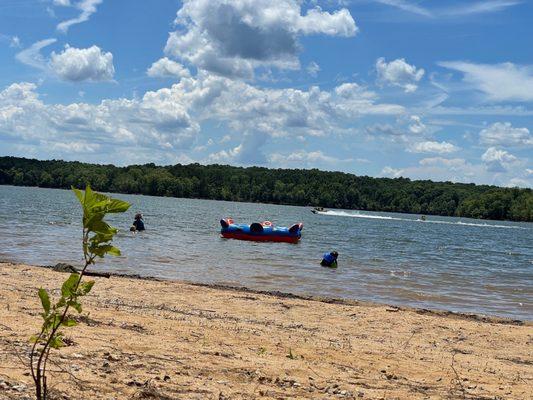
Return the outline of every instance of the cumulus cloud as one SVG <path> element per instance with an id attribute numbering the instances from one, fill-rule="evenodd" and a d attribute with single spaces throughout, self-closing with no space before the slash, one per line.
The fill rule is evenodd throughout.
<path id="1" fill-rule="evenodd" d="M 105 100 L 98 104 L 74 103 L 66 105 L 60 104 L 46 104 L 39 98 L 36 85 L 31 83 L 15 83 L 0 92 L 0 130 L 10 136 L 15 143 L 26 145 L 44 146 L 66 153 L 70 151 L 91 152 L 105 145 L 108 150 L 120 146 L 138 146 L 145 149 L 164 149 L 169 152 L 188 147 L 192 144 L 199 130 L 198 124 L 194 122 L 183 105 L 166 101 L 164 93 L 147 92 L 142 99 L 134 100 L 125 99 Z M 64 143 L 79 143 L 69 150 Z"/>
<path id="2" fill-rule="evenodd" d="M 518 160 L 515 156 L 504 150 L 498 149 L 494 147 L 489 147 L 486 151 L 481 158 L 484 163 L 489 171 L 496 172 L 504 172 L 508 170 L 511 165 L 515 163 Z"/>
<path id="3" fill-rule="evenodd" d="M 422 68 L 418 69 L 413 65 L 408 64 L 404 59 L 397 59 L 387 63 L 384 58 L 378 58 L 376 62 L 376 67 L 378 83 L 382 85 L 388 85 L 400 87 L 407 93 L 416 91 L 418 87 L 417 84 L 422 78 L 425 72 Z"/>
<path id="4" fill-rule="evenodd" d="M 425 132 L 427 129 L 426 125 L 424 124 L 419 116 L 413 115 L 412 115 L 409 120 L 409 124 L 408 128 L 410 132 L 414 134 L 419 135 Z"/>
<path id="5" fill-rule="evenodd" d="M 90 81 L 107 81 L 112 80 L 114 74 L 113 57 L 112 53 L 108 52 L 104 52 L 97 46 L 93 45 L 92 47 L 83 49 L 74 48 L 67 45 L 62 53 L 51 52 L 50 66 L 53 72 L 62 79 L 68 81 L 77 82 L 89 80 Z"/>
<path id="6" fill-rule="evenodd" d="M 444 142 L 430 141 L 421 142 L 415 143 L 407 150 L 414 153 L 434 153 L 443 154 L 455 152 L 459 150 L 460 148 L 456 146 L 451 143 L 443 141 Z"/>
<path id="7" fill-rule="evenodd" d="M 219 160 L 230 160 L 241 163 L 265 163 L 269 160 L 262 151 L 263 146 L 271 141 L 289 137 L 328 136 L 351 125 L 360 116 L 403 112 L 403 108 L 392 104 L 380 104 L 376 95 L 358 85 L 344 84 L 330 91 L 313 87 L 307 90 L 268 88 L 260 88 L 241 81 L 201 72 L 197 76 L 183 78 L 171 87 L 147 92 L 141 98 L 104 100 L 100 104 L 74 103 L 65 105 L 59 104 L 46 104 L 39 98 L 36 85 L 28 83 L 14 84 L 0 92 L 0 131 L 6 132 L 22 144 L 59 141 L 63 144 L 66 139 L 77 142 L 101 144 L 100 151 L 107 151 L 117 146 L 135 146 L 144 149 L 146 154 L 172 154 L 179 149 L 189 149 L 194 145 L 202 123 L 206 121 L 213 122 L 231 134 L 231 138 L 237 145 L 211 157 L 212 161 Z"/>
<path id="8" fill-rule="evenodd" d="M 168 78 L 170 77 L 179 79 L 190 76 L 189 70 L 179 63 L 171 60 L 166 57 L 164 57 L 153 63 L 147 71 L 147 75 L 151 77 L 155 77 Z"/>
<path id="9" fill-rule="evenodd" d="M 82 12 L 75 18 L 70 19 L 60 22 L 57 26 L 57 30 L 65 34 L 71 26 L 77 24 L 88 21 L 91 15 L 97 11 L 97 6 L 103 2 L 103 0 L 79 0 L 76 4 L 72 5 L 69 0 L 60 0 L 56 2 L 56 5 L 65 6 L 73 6 Z"/>
<path id="10" fill-rule="evenodd" d="M 397 178 L 401 176 L 404 172 L 404 170 L 402 169 L 396 169 L 389 166 L 385 166 L 381 171 L 381 175 L 385 177 Z"/>
<path id="11" fill-rule="evenodd" d="M 519 147 L 527 147 L 533 145 L 533 137 L 528 129 L 524 127 L 520 128 L 511 126 L 513 125 L 509 122 L 497 122 L 481 130 L 479 134 L 481 144 L 493 146 L 496 145 L 508 147 L 518 146 Z"/>
<path id="12" fill-rule="evenodd" d="M 506 101 L 533 101 L 533 66 L 520 66 L 512 63 L 490 64 L 478 64 L 462 61 L 450 61 L 448 62 L 438 62 L 440 66 L 464 73 L 463 80 L 477 90 L 485 94 L 488 100 L 497 102 Z"/>
<path id="13" fill-rule="evenodd" d="M 223 76 L 251 78 L 256 67 L 262 66 L 286 69 L 299 69 L 299 61 L 297 55 L 299 51 L 298 37 L 302 35 L 319 34 L 342 36 L 354 36 L 357 30 L 355 23 L 348 10 L 344 9 L 329 13 L 315 7 L 302 15 L 301 3 L 289 0 L 240 0 L 229 2 L 225 0 L 186 0 L 178 11 L 175 22 L 179 29 L 170 34 L 165 49 L 165 53 L 203 69 Z"/>
<path id="14" fill-rule="evenodd" d="M 533 176 L 527 174 L 527 170 L 524 172 L 523 164 L 516 158 L 508 153 L 502 154 L 496 149 L 489 152 L 485 156 L 485 161 L 477 163 L 470 162 L 463 158 L 430 157 L 421 159 L 417 165 L 409 166 L 402 168 L 400 175 L 414 179 L 430 179 L 434 181 L 446 181 L 485 184 L 504 186 L 510 186 L 533 187 Z M 383 175 L 394 177 L 394 173 L 399 170 L 391 169 L 393 171 L 387 170 Z M 503 162 L 503 167 L 498 165 Z"/>
<path id="15" fill-rule="evenodd" d="M 283 167 L 306 167 L 304 168 L 315 167 L 318 165 L 326 165 L 330 166 L 334 165 L 338 165 L 342 163 L 353 162 L 352 158 L 342 159 L 328 155 L 319 150 L 315 151 L 310 151 L 300 150 L 289 154 L 275 153 L 271 154 L 268 159 L 271 164 Z"/>

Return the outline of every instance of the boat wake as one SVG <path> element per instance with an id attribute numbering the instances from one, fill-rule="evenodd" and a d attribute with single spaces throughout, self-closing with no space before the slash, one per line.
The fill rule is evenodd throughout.
<path id="1" fill-rule="evenodd" d="M 338 211 L 329 210 L 325 211 L 316 212 L 316 214 L 334 216 L 356 218 L 402 221 L 426 223 L 429 224 L 438 224 L 457 225 L 492 228 L 515 229 L 521 229 L 525 230 L 529 228 L 519 226 L 503 225 L 498 224 L 476 223 L 465 222 L 459 221 L 455 222 L 438 220 L 425 220 L 410 218 L 405 218 L 385 216 L 367 214 L 363 214 L 356 212 Z"/>

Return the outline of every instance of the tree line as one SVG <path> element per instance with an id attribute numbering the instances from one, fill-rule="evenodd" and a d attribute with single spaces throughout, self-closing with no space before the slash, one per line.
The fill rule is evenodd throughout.
<path id="1" fill-rule="evenodd" d="M 320 206 L 328 208 L 338 208 L 491 219 L 500 220 L 533 221 L 533 193 L 532 189 L 504 188 L 492 186 L 400 178 L 375 178 L 339 172 L 327 172 L 314 169 L 271 169 L 260 167 L 239 167 L 224 165 L 203 165 L 197 164 L 165 166 L 150 164 L 121 167 L 55 160 L 45 161 L 13 157 L 0 157 L 0 184 L 54 188 L 84 187 L 88 182 L 95 190 L 108 192 L 235 201 L 271 203 L 304 206 Z"/>

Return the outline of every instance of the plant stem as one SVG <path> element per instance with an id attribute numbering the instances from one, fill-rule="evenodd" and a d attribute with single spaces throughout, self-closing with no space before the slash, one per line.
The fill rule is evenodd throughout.
<path id="1" fill-rule="evenodd" d="M 50 344 L 52 340 L 64 321 L 70 308 L 69 302 L 68 300 L 58 323 L 53 328 L 49 335 L 47 340 L 42 349 L 37 362 L 36 369 L 35 367 L 36 373 L 34 371 L 33 356 L 38 341 L 43 336 L 44 330 L 41 331 L 32 349 L 32 353 L 30 356 L 32 377 L 36 385 L 36 396 L 37 400 L 46 400 L 47 396 L 46 375 L 46 365 L 50 350 Z M 80 272 L 79 277 L 73 290 L 74 294 L 78 289 L 87 268 L 94 260 L 96 256 L 92 254 L 88 254 L 85 250 L 88 240 L 88 232 L 83 228 L 83 243 L 85 264 L 83 268 Z M 72 297 L 70 295 L 69 301 Z"/>

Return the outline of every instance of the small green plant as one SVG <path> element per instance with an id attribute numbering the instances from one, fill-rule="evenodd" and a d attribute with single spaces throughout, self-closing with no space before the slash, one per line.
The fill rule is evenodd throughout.
<path id="1" fill-rule="evenodd" d="M 69 313 L 74 309 L 78 314 L 82 312 L 81 298 L 89 293 L 94 285 L 94 281 L 82 281 L 87 268 L 94 263 L 97 257 L 102 258 L 107 254 L 116 256 L 120 254 L 120 250 L 110 244 L 118 230 L 112 227 L 103 219 L 107 214 L 124 212 L 131 206 L 127 202 L 109 197 L 92 191 L 88 184 L 84 192 L 77 189 L 72 188 L 83 209 L 83 228 L 82 245 L 84 260 L 84 265 L 80 273 L 72 273 L 61 286 L 61 294 L 57 302 L 52 303 L 49 293 L 43 288 L 39 289 L 38 293 L 43 309 L 42 313 L 43 323 L 39 334 L 31 337 L 33 345 L 30 357 L 31 374 L 35 384 L 37 400 L 46 400 L 48 395 L 47 374 L 47 363 L 52 349 L 58 349 L 64 345 L 62 328 L 75 326 L 76 322 Z"/>
<path id="2" fill-rule="evenodd" d="M 289 348 L 289 351 L 287 355 L 285 356 L 288 358 L 292 360 L 298 359 L 296 358 L 298 357 L 294 354 L 293 353 L 291 348 Z"/>

